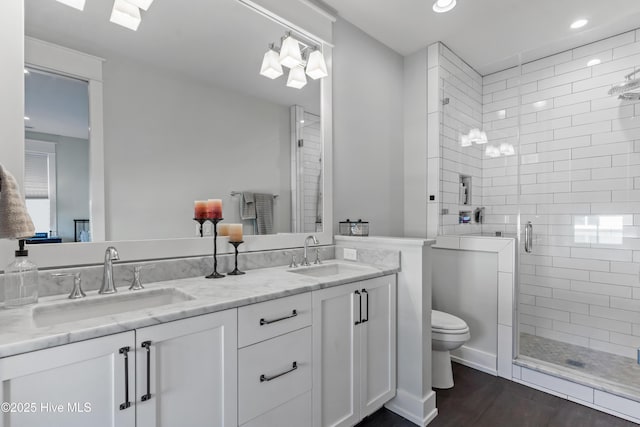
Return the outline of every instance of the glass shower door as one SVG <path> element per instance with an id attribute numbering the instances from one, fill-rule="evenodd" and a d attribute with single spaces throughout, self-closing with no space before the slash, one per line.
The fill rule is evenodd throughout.
<path id="1" fill-rule="evenodd" d="M 624 35 L 524 64 L 519 75 L 519 161 L 518 184 L 520 246 L 519 257 L 519 281 L 517 291 L 518 358 L 525 362 L 550 367 L 595 383 L 635 393 L 640 384 L 640 367 L 636 361 L 640 337 L 640 123 L 638 103 L 609 95 L 609 89 L 627 75 L 629 62 L 616 44 L 623 46 L 627 40 Z"/>

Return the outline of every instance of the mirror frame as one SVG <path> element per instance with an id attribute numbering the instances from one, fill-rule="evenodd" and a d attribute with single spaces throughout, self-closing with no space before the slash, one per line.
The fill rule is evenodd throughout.
<path id="1" fill-rule="evenodd" d="M 25 58 L 23 44 L 28 41 L 24 34 L 24 11 L 22 1 L 12 1 L 13 8 L 8 8 L 0 19 L 0 40 L 15 40 L 0 44 L 0 53 L 6 50 L 11 66 L 0 71 L 0 93 L 10 93 L 13 104 L 3 112 L 4 103 L 0 105 L 0 122 L 11 124 L 6 131 L 0 130 L 0 147 L 6 147 L 14 153 L 6 161 L 5 167 L 17 176 L 19 184 L 23 183 L 22 175 L 24 170 L 24 85 L 23 68 L 26 61 L 37 68 L 48 68 L 52 71 L 65 72 L 55 64 L 38 63 L 40 58 Z M 262 236 L 245 236 L 244 252 L 248 252 L 301 247 L 306 234 L 316 235 L 321 245 L 333 244 L 333 235 L 332 110 L 332 44 L 291 23 L 289 19 L 284 18 L 249 0 L 234 0 L 284 27 L 315 41 L 322 47 L 329 74 L 321 83 L 321 124 L 323 143 L 323 231 L 318 233 L 284 233 Z M 123 262 L 211 255 L 213 251 L 212 239 L 206 237 L 128 241 L 112 241 L 34 245 L 29 247 L 31 258 L 40 268 L 99 264 L 107 247 L 112 245 L 117 247 Z M 92 175 L 96 171 L 103 181 L 91 185 L 91 212 L 100 209 L 104 212 L 104 165 L 95 158 L 103 159 L 102 123 L 92 123 L 91 144 L 99 144 L 90 149 Z M 102 113 L 102 89 L 101 74 L 81 75 L 76 67 L 69 73 L 90 82 L 90 106 L 92 112 Z M 0 247 L 0 259 L 3 265 L 8 263 L 17 247 L 15 242 L 2 241 Z M 218 253 L 233 253 L 233 248 L 224 237 L 218 239 Z M 324 21 L 336 21 L 309 8 L 308 12 L 313 12 Z M 101 226 L 96 220 L 96 231 L 100 234 L 100 226 L 104 237 L 104 213 Z M 13 144 L 9 143 L 5 137 L 14 135 Z M 100 92 L 100 99 L 91 99 L 97 96 L 94 92 Z M 18 130 L 21 136 L 15 143 Z M 15 153 L 16 145 L 20 149 Z"/>

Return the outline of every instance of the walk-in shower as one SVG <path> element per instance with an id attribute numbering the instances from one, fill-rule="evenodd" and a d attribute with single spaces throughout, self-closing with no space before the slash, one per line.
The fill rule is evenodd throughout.
<path id="1" fill-rule="evenodd" d="M 513 236 L 518 239 L 514 324 L 515 362 L 640 401 L 640 366 L 637 361 L 640 344 L 640 78 L 640 30 L 631 31 L 536 60 L 520 61 L 521 65 L 481 77 L 444 45 L 440 52 L 450 69 L 441 68 L 440 99 L 442 104 L 440 120 L 440 198 L 439 235 L 474 234 Z M 468 134 L 474 128 L 486 133 L 488 138 L 469 144 Z M 482 222 L 466 214 L 484 207 Z M 528 223 L 531 239 L 524 243 Z M 461 198 L 468 187 L 471 199 Z"/>

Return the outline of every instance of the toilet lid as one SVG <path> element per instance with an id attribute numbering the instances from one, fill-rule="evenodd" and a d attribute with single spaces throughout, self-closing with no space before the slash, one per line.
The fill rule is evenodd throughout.
<path id="1" fill-rule="evenodd" d="M 437 331 L 445 331 L 454 332 L 454 331 L 459 333 L 468 331 L 468 325 L 461 319 L 448 313 L 443 312 L 435 310 L 432 310 L 432 330 Z"/>

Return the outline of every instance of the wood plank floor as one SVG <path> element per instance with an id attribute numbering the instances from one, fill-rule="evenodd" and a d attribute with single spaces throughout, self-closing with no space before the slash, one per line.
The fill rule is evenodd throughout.
<path id="1" fill-rule="evenodd" d="M 577 427 L 610 427 L 637 426 L 635 424 L 569 401 L 553 396 L 507 380 L 489 375 L 455 363 L 453 364 L 455 388 L 447 390 L 436 390 L 438 417 L 428 425 L 435 427 L 462 427 L 466 426 L 481 427 L 558 427 L 562 426 Z M 414 424 L 383 408 L 360 423 L 357 427 L 414 427 Z"/>

